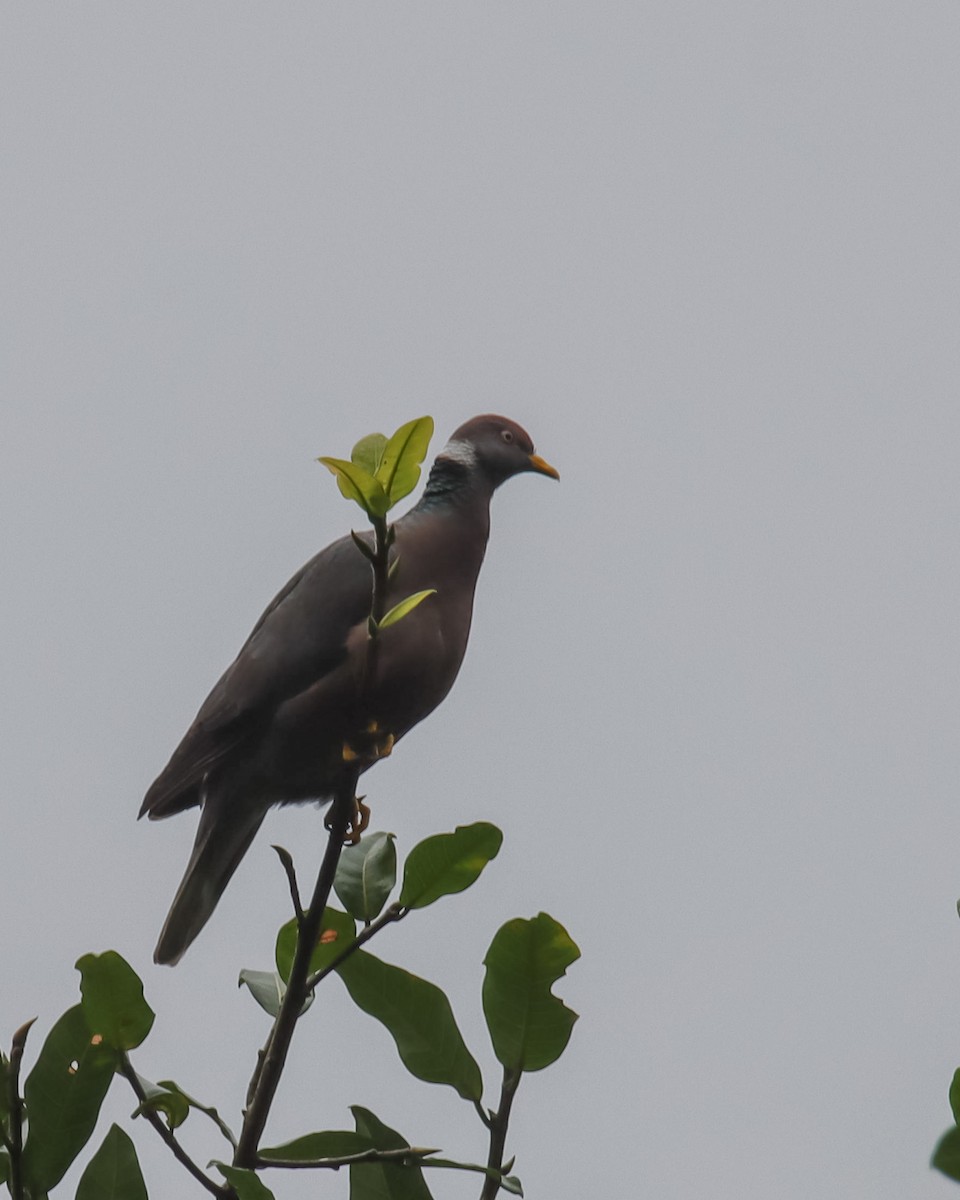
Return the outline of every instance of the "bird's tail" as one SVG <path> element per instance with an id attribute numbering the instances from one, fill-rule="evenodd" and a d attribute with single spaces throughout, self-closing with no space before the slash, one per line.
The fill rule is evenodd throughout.
<path id="1" fill-rule="evenodd" d="M 209 920 L 225 888 L 251 843 L 265 816 L 266 808 L 239 805 L 228 811 L 217 803 L 217 796 L 206 797 L 202 810 L 192 854 L 160 935 L 154 954 L 154 961 L 159 964 L 175 965 Z"/>

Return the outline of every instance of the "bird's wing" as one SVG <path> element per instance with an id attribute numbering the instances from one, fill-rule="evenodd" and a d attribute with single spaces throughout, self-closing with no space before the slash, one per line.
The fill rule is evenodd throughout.
<path id="1" fill-rule="evenodd" d="M 140 813 L 159 818 L 199 803 L 202 779 L 253 732 L 264 728 L 278 705 L 314 685 L 345 659 L 347 634 L 370 612 L 371 574 L 369 565 L 348 536 L 332 544 L 309 561 L 281 590 L 262 615 L 237 656 L 207 697 L 191 726 L 165 768 L 146 795 Z"/>

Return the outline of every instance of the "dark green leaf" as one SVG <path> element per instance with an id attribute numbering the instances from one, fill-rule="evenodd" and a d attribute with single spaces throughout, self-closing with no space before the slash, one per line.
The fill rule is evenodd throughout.
<path id="1" fill-rule="evenodd" d="M 426 589 L 408 596 L 390 609 L 379 622 L 380 629 L 385 629 L 397 623 L 427 598 L 436 593 L 436 589 Z"/>
<path id="2" fill-rule="evenodd" d="M 190 1105 L 188 1098 L 175 1086 L 170 1087 L 165 1083 L 155 1083 L 139 1075 L 137 1077 L 145 1097 L 132 1114 L 134 1118 L 146 1111 L 163 1112 L 169 1129 L 174 1129 L 180 1126 L 188 1116 Z"/>
<path id="3" fill-rule="evenodd" d="M 453 833 L 435 835 L 426 839 L 413 848 L 405 862 L 400 904 L 408 908 L 423 908 L 443 896 L 463 891 L 476 880 L 487 863 L 498 855 L 503 836 L 497 827 L 484 821 L 465 826 L 458 826 Z"/>
<path id="4" fill-rule="evenodd" d="M 338 897 L 352 917 L 364 922 L 370 922 L 379 915 L 396 882 L 397 860 L 393 834 L 379 831 L 362 838 L 358 844 L 345 847 L 340 858 L 335 878 L 334 887 Z"/>
<path id="5" fill-rule="evenodd" d="M 301 1136 L 286 1143 L 259 1151 L 260 1157 L 271 1160 L 312 1161 L 327 1158 L 340 1158 L 359 1153 L 373 1147 L 374 1143 L 367 1137 L 352 1131 L 322 1131 Z"/>
<path id="6" fill-rule="evenodd" d="M 356 938 L 356 926 L 354 920 L 347 914 L 328 906 L 324 911 L 323 926 L 318 943 L 312 954 L 309 967 L 310 974 L 323 969 Z M 279 929 L 275 952 L 278 971 L 284 981 L 288 980 L 295 953 L 297 937 L 297 921 L 292 919 Z"/>
<path id="7" fill-rule="evenodd" d="M 420 478 L 420 465 L 425 457 L 434 428 L 433 418 L 426 416 L 404 424 L 392 436 L 384 449 L 381 463 L 376 476 L 389 500 L 390 508 L 413 490 Z"/>
<path id="8" fill-rule="evenodd" d="M 255 1172 L 247 1169 L 234 1167 L 220 1162 L 213 1163 L 237 1193 L 238 1200 L 274 1200 L 274 1194 L 261 1180 Z"/>
<path id="9" fill-rule="evenodd" d="M 10 1160 L 7 1151 L 0 1149 L 0 1185 L 7 1183 L 10 1177 Z"/>
<path id="10" fill-rule="evenodd" d="M 133 1143 L 127 1134 L 113 1123 L 100 1147 L 85 1169 L 80 1179 L 76 1194 L 76 1200 L 147 1200 L 147 1192 Z"/>
<path id="11" fill-rule="evenodd" d="M 142 980 L 119 954 L 111 950 L 99 955 L 86 954 L 77 961 L 76 968 L 81 974 L 82 1007 L 88 1026 L 101 1035 L 107 1044 L 119 1050 L 131 1050 L 140 1045 L 149 1033 L 156 1016 L 144 999 Z"/>
<path id="12" fill-rule="evenodd" d="M 402 1061 L 412 1074 L 423 1081 L 450 1085 L 465 1099 L 478 1102 L 482 1095 L 482 1081 L 479 1068 L 463 1041 L 446 995 L 435 985 L 363 951 L 356 951 L 336 969 L 358 1007 L 384 1024 L 394 1039 Z"/>
<path id="13" fill-rule="evenodd" d="M 89 1030 L 80 1004 L 65 1012 L 48 1034 L 36 1063 L 25 1082 L 24 1093 L 29 1119 L 29 1132 L 24 1154 L 25 1177 L 32 1192 L 40 1196 L 57 1184 L 92 1134 L 105 1095 L 119 1061 L 118 1052 Z"/>
<path id="14" fill-rule="evenodd" d="M 960 1068 L 954 1074 L 949 1091 L 949 1100 L 954 1118 L 955 1122 L 960 1126 Z"/>
<path id="15" fill-rule="evenodd" d="M 379 481 L 362 468 L 350 461 L 325 456 L 317 459 L 335 475 L 341 492 L 346 498 L 354 501 L 370 516 L 383 517 L 390 506 L 387 495 Z"/>
<path id="16" fill-rule="evenodd" d="M 516 919 L 506 923 L 496 934 L 484 960 L 487 969 L 483 986 L 484 1012 L 497 1058 L 506 1068 L 533 1071 L 549 1066 L 561 1055 L 567 1044 L 577 1015 L 552 994 L 551 986 L 579 956 L 579 950 L 564 928 L 544 912 L 530 920 Z"/>
<path id="17" fill-rule="evenodd" d="M 947 1130 L 938 1143 L 931 1160 L 931 1166 L 953 1180 L 960 1182 L 960 1127 L 954 1126 Z"/>
<path id="18" fill-rule="evenodd" d="M 350 1166 L 350 1200 L 433 1200 L 418 1165 L 407 1166 L 390 1163 L 367 1163 Z M 399 1150 L 410 1145 L 399 1133 L 384 1124 L 370 1111 L 360 1106 L 351 1106 L 358 1134 L 368 1138 L 378 1150 Z"/>
<path id="19" fill-rule="evenodd" d="M 382 433 L 374 433 L 366 436 L 356 443 L 351 453 L 351 461 L 372 476 L 375 476 L 381 465 L 388 440 Z"/>

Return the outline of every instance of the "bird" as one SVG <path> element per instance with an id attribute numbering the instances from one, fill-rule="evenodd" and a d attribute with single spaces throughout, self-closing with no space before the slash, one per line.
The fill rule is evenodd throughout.
<path id="1" fill-rule="evenodd" d="M 372 568 L 351 534 L 338 539 L 310 559 L 273 598 L 233 661 L 210 692 L 164 769 L 147 791 L 138 816 L 158 820 L 200 806 L 200 815 L 193 850 L 156 945 L 154 962 L 175 965 L 206 924 L 270 808 L 277 805 L 329 801 L 336 790 L 351 739 L 360 730 L 379 729 L 385 753 L 440 704 L 456 680 L 467 648 L 476 586 L 490 531 L 490 502 L 496 488 L 515 475 L 530 472 L 559 480 L 559 472 L 536 453 L 529 433 L 509 418 L 485 413 L 458 427 L 433 462 L 421 500 L 392 525 L 391 570 L 384 610 L 417 591 L 436 592 L 379 636 L 375 677 L 362 689 L 372 589 Z M 377 760 L 371 755 L 358 763 L 362 772 Z"/>

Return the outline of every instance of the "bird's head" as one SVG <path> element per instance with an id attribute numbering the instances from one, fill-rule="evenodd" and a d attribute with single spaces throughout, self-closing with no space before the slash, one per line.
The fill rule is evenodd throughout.
<path id="1" fill-rule="evenodd" d="M 438 463 L 445 459 L 457 463 L 485 479 L 491 488 L 495 488 L 514 475 L 525 472 L 534 472 L 559 480 L 559 472 L 535 452 L 533 443 L 528 433 L 515 422 L 499 415 L 485 414 L 471 419 L 458 428 L 438 456 Z"/>

